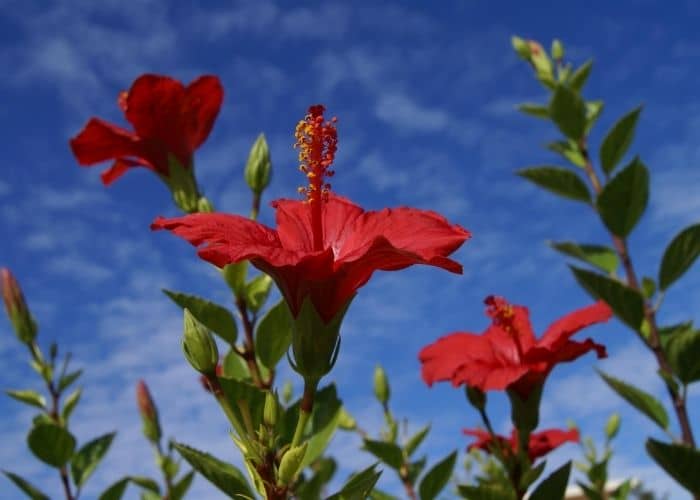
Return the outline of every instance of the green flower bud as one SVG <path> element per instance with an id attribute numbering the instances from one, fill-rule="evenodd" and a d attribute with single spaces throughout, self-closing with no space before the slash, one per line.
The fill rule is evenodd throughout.
<path id="1" fill-rule="evenodd" d="M 9 269 L 3 268 L 0 271 L 0 286 L 7 314 L 18 338 L 22 342 L 29 345 L 36 337 L 37 331 L 37 327 L 36 323 L 32 317 L 19 284 Z"/>
<path id="2" fill-rule="evenodd" d="M 606 424 L 605 429 L 605 434 L 608 440 L 612 440 L 617 434 L 619 430 L 620 424 L 620 417 L 618 413 L 613 413 L 609 418 Z"/>
<path id="3" fill-rule="evenodd" d="M 271 175 L 271 163 L 269 149 L 264 134 L 261 133 L 256 140 L 251 149 L 245 169 L 244 175 L 247 183 L 250 188 L 255 194 L 260 195 L 269 184 Z"/>
<path id="4" fill-rule="evenodd" d="M 293 387 L 291 382 L 290 381 L 286 381 L 283 386 L 282 391 L 282 398 L 285 404 L 287 404 L 292 400 L 293 394 Z"/>
<path id="5" fill-rule="evenodd" d="M 194 169 L 192 165 L 181 165 L 177 158 L 173 155 L 169 155 L 168 161 L 169 167 L 169 172 L 167 176 L 161 175 L 162 180 L 167 184 L 171 191 L 174 201 L 179 208 L 187 213 L 195 213 L 199 211 L 199 205 L 200 197 L 196 181 L 194 175 Z"/>
<path id="6" fill-rule="evenodd" d="M 290 448 L 282 457 L 278 471 L 278 485 L 283 486 L 291 484 L 298 473 L 306 452 L 308 444 L 308 442 L 302 443 L 302 445 Z"/>
<path id="7" fill-rule="evenodd" d="M 219 358 L 217 345 L 211 333 L 185 308 L 184 311 L 184 323 L 183 350 L 186 358 L 193 368 L 199 372 L 204 374 L 211 375 L 215 374 L 217 364 Z"/>
<path id="8" fill-rule="evenodd" d="M 485 407 L 487 399 L 485 393 L 477 387 L 467 386 L 466 391 L 467 398 L 471 405 L 477 410 L 482 411 Z"/>
<path id="9" fill-rule="evenodd" d="M 386 374 L 381 365 L 376 365 L 374 373 L 374 393 L 377 399 L 382 405 L 386 405 L 388 403 L 390 396 L 390 388 L 388 380 Z"/>
<path id="10" fill-rule="evenodd" d="M 137 385 L 136 392 L 137 402 L 143 425 L 143 433 L 148 440 L 155 444 L 159 442 L 162 436 L 157 409 L 154 403 L 147 386 L 143 380 L 140 380 Z"/>
<path id="11" fill-rule="evenodd" d="M 526 41 L 521 38 L 517 36 L 512 36 L 511 41 L 514 49 L 521 58 L 528 60 L 530 56 L 530 49 L 529 45 Z"/>
<path id="12" fill-rule="evenodd" d="M 277 396 L 271 392 L 267 392 L 265 401 L 264 405 L 263 418 L 263 422 L 269 427 L 274 427 L 278 421 L 279 405 L 277 400 Z"/>
<path id="13" fill-rule="evenodd" d="M 557 61 L 563 60 L 564 55 L 564 49 L 563 45 L 560 40 L 554 39 L 552 43 L 551 50 L 552 58 Z"/>

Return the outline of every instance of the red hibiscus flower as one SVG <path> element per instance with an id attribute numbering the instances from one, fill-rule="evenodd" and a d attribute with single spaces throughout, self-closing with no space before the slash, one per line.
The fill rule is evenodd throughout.
<path id="1" fill-rule="evenodd" d="M 114 160 L 112 166 L 102 174 L 103 183 L 108 186 L 132 167 L 145 167 L 167 178 L 170 172 L 170 162 L 174 158 L 182 168 L 191 168 L 193 152 L 207 139 L 219 111 L 223 97 L 223 89 L 218 78 L 214 76 L 201 76 L 185 87 L 182 83 L 169 77 L 150 74 L 145 74 L 136 79 L 129 91 L 121 93 L 118 103 L 125 115 L 126 120 L 132 124 L 134 131 L 130 131 L 97 118 L 92 118 L 81 132 L 69 142 L 79 165 L 90 166 L 109 160 Z"/>
<path id="2" fill-rule="evenodd" d="M 272 205 L 276 210 L 277 229 L 272 229 L 242 216 L 222 214 L 196 214 L 171 219 L 157 218 L 152 229 L 167 229 L 198 247 L 200 257 L 220 267 L 246 259 L 274 279 L 296 319 L 307 297 L 323 322 L 328 323 L 349 303 L 358 288 L 365 285 L 375 270 L 399 270 L 415 264 L 425 264 L 443 268 L 455 273 L 462 273 L 462 266 L 447 257 L 461 246 L 470 236 L 469 232 L 434 212 L 404 207 L 377 211 L 366 211 L 349 200 L 331 193 L 325 179 L 333 174 L 330 168 L 338 143 L 334 121 L 324 121 L 322 105 L 310 107 L 307 117 L 297 125 L 297 145 L 300 149 L 301 170 L 309 177 L 309 185 L 301 189 L 307 200 L 276 200 Z"/>
<path id="3" fill-rule="evenodd" d="M 606 356 L 605 347 L 587 339 L 580 343 L 569 338 L 583 328 L 609 319 L 612 315 L 611 309 L 602 301 L 569 314 L 553 323 L 539 340 L 535 339 L 530 322 L 527 308 L 508 304 L 503 298 L 490 296 L 486 299 L 487 313 L 492 319 L 492 323 L 482 335 L 458 332 L 448 335 L 422 349 L 419 355 L 422 366 L 422 378 L 429 386 L 438 381 L 450 380 L 454 386 L 465 384 L 478 388 L 483 391 L 513 389 L 525 400 L 536 387 L 541 386 L 552 369 L 558 363 L 571 361 L 594 349 L 600 359 Z"/>
<path id="4" fill-rule="evenodd" d="M 527 452 L 529 459 L 531 463 L 567 442 L 579 442 L 580 439 L 578 429 L 563 430 L 557 429 L 549 429 L 530 434 Z M 493 436 L 488 432 L 482 429 L 464 429 L 463 433 L 477 438 L 477 440 L 468 446 L 468 450 L 479 449 L 491 454 L 494 450 L 494 446 L 499 446 L 502 453 L 507 456 L 511 455 L 516 455 L 518 451 L 518 432 L 514 429 L 509 437 L 499 435 Z"/>

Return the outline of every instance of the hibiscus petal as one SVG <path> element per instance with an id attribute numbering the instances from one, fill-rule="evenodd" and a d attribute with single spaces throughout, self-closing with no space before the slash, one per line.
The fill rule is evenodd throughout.
<path id="1" fill-rule="evenodd" d="M 561 318 L 553 323 L 546 331 L 542 337 L 537 343 L 537 346 L 547 348 L 552 351 L 556 350 L 568 340 L 573 335 L 584 328 L 591 325 L 609 320 L 612 316 L 612 311 L 608 305 L 602 301 L 598 302 L 590 306 L 579 309 Z"/>
<path id="2" fill-rule="evenodd" d="M 104 185 L 110 185 L 124 174 L 129 169 L 136 166 L 143 166 L 150 168 L 147 164 L 141 162 L 125 159 L 117 159 L 112 165 L 112 166 L 101 174 L 101 178 Z"/>
<path id="3" fill-rule="evenodd" d="M 136 79 L 129 90 L 126 100 L 126 106 L 125 117 L 133 126 L 138 136 L 152 138 L 169 138 L 165 142 L 169 145 L 180 137 L 179 124 L 180 107 L 185 97 L 185 89 L 182 83 L 170 77 L 152 74 L 144 74 Z"/>
<path id="4" fill-rule="evenodd" d="M 150 225 L 153 230 L 166 229 L 181 237 L 197 247 L 201 247 L 198 252 L 201 258 L 219 267 L 249 259 L 261 259 L 276 267 L 296 264 L 299 260 L 298 254 L 283 249 L 275 231 L 259 223 L 240 216 L 216 213 L 190 214 L 182 217 L 167 219 L 159 217 Z"/>
<path id="5" fill-rule="evenodd" d="M 443 217 L 435 212 L 404 207 L 366 212 L 356 218 L 351 231 L 346 233 L 336 260 L 348 262 L 364 258 L 373 247 L 377 238 L 384 238 L 401 253 L 397 263 L 388 262 L 381 269 L 392 270 L 404 267 L 402 259 L 406 252 L 417 255 L 427 264 L 438 266 L 456 273 L 462 273 L 462 265 L 446 257 L 455 251 L 470 237 L 470 233 L 459 225 L 452 225 Z M 380 246 L 384 252 L 386 247 Z"/>
<path id="6" fill-rule="evenodd" d="M 424 382 L 430 386 L 437 381 L 452 381 L 454 385 L 459 385 L 455 381 L 455 375 L 464 365 L 473 362 L 473 357 L 490 353 L 490 348 L 484 341 L 482 336 L 470 333 L 456 332 L 442 337 L 435 342 L 423 348 L 420 352 L 418 357 L 422 364 L 421 373 Z"/>
<path id="7" fill-rule="evenodd" d="M 549 429 L 538 432 L 532 433 L 530 437 L 528 449 L 528 455 L 532 463 L 536 459 L 545 455 L 567 442 L 579 442 L 580 438 L 578 430 L 574 428 L 569 430 Z"/>
<path id="8" fill-rule="evenodd" d="M 132 133 L 124 129 L 97 118 L 92 118 L 78 135 L 70 140 L 71 149 L 79 164 L 85 166 L 90 166 L 111 159 L 117 159 L 123 157 L 130 157 L 143 158 L 144 151 L 139 138 Z"/>
<path id="9" fill-rule="evenodd" d="M 277 234 L 283 247 L 289 250 L 308 252 L 313 252 L 313 236 L 311 227 L 311 213 L 308 204 L 299 200 L 279 199 L 272 202 L 271 205 L 276 211 Z"/>
<path id="10" fill-rule="evenodd" d="M 184 112 L 181 119 L 181 125 L 186 133 L 187 142 L 191 150 L 198 148 L 208 137 L 221 107 L 223 100 L 223 88 L 218 77 L 210 75 L 204 75 L 191 82 L 185 90 L 185 97 Z"/>

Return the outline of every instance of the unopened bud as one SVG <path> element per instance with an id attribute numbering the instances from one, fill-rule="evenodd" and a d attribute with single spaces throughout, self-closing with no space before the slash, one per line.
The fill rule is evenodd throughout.
<path id="1" fill-rule="evenodd" d="M 530 49 L 529 45 L 526 41 L 519 37 L 513 36 L 511 39 L 512 45 L 517 54 L 522 58 L 527 60 L 530 56 Z"/>
<path id="2" fill-rule="evenodd" d="M 143 433 L 152 443 L 159 443 L 161 436 L 161 430 L 159 422 L 158 413 L 157 409 L 147 386 L 143 380 L 139 380 L 136 389 L 136 395 L 139 412 L 141 416 L 143 424 Z"/>
<path id="3" fill-rule="evenodd" d="M 278 420 L 278 403 L 276 394 L 271 392 L 267 392 L 264 406 L 263 417 L 263 422 L 269 427 L 274 427 Z"/>
<path id="4" fill-rule="evenodd" d="M 308 442 L 302 443 L 302 445 L 290 448 L 282 457 L 278 471 L 278 484 L 284 486 L 292 483 L 300 468 L 307 450 Z"/>
<path id="5" fill-rule="evenodd" d="M 376 365 L 374 373 L 374 392 L 377 399 L 382 405 L 386 405 L 390 397 L 390 388 L 388 380 L 386 374 L 381 365 Z"/>
<path id="6" fill-rule="evenodd" d="M 605 429 L 605 433 L 608 440 L 612 440 L 617 434 L 619 430 L 620 424 L 620 417 L 618 413 L 613 413 L 609 418 L 606 424 Z"/>
<path id="7" fill-rule="evenodd" d="M 292 400 L 293 394 L 293 387 L 291 382 L 290 381 L 286 381 L 282 389 L 282 400 L 283 400 L 285 404 L 287 404 Z"/>
<path id="8" fill-rule="evenodd" d="M 561 61 L 564 56 L 564 49 L 563 45 L 560 40 L 554 39 L 552 43 L 551 50 L 552 58 L 557 61 Z"/>
<path id="9" fill-rule="evenodd" d="M 203 374 L 214 374 L 216 370 L 219 357 L 217 345 L 211 333 L 192 315 L 188 309 L 184 309 L 184 323 L 183 350 L 186 358 L 193 368 Z"/>
<path id="10" fill-rule="evenodd" d="M 271 163 L 269 149 L 264 134 L 261 133 L 256 140 L 251 149 L 245 169 L 244 175 L 247 183 L 250 188 L 255 194 L 260 195 L 269 184 L 271 175 Z"/>
<path id="11" fill-rule="evenodd" d="M 0 285 L 7 314 L 19 340 L 25 344 L 29 344 L 35 339 L 37 331 L 37 326 L 31 315 L 20 287 L 10 270 L 6 268 L 0 268 Z"/>
<path id="12" fill-rule="evenodd" d="M 467 398 L 470 403 L 473 407 L 479 411 L 482 411 L 485 407 L 487 399 L 485 393 L 477 387 L 467 386 L 466 391 Z"/>

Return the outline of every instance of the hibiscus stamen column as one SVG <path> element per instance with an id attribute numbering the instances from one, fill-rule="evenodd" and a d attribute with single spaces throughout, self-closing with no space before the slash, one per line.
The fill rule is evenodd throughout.
<path id="1" fill-rule="evenodd" d="M 294 147 L 299 149 L 300 170 L 305 173 L 309 181 L 308 186 L 298 189 L 305 195 L 311 211 L 311 215 L 314 251 L 322 251 L 324 246 L 323 241 L 322 204 L 327 201 L 331 185 L 325 182 L 325 178 L 333 176 L 334 171 L 330 169 L 337 149 L 337 131 L 335 127 L 336 117 L 326 122 L 323 114 L 325 110 L 324 105 L 315 105 L 310 107 L 307 115 L 297 125 L 295 132 L 296 142 Z"/>

